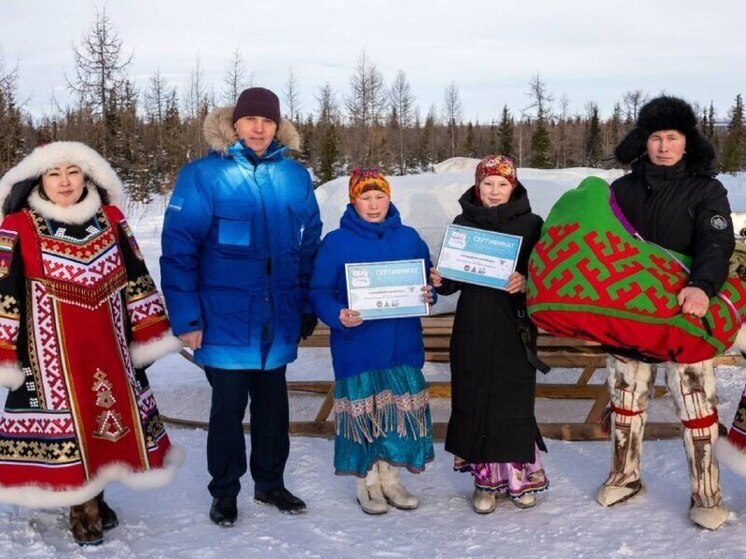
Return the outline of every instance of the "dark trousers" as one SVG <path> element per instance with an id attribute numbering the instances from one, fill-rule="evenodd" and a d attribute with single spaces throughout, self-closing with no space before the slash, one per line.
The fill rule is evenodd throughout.
<path id="1" fill-rule="evenodd" d="M 256 491 L 263 492 L 284 486 L 283 473 L 289 453 L 289 410 L 286 380 L 286 366 L 270 370 L 230 370 L 205 367 L 207 379 L 212 388 L 212 396 L 207 443 L 208 471 L 213 478 L 207 487 L 213 497 L 237 496 L 240 490 L 240 479 L 247 470 L 245 440 L 242 423 L 247 403 L 250 397 L 250 438 L 251 442 L 250 469 Z"/>

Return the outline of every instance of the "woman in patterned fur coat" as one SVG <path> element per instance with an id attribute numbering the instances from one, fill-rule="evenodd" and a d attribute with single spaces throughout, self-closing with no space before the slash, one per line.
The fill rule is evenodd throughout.
<path id="1" fill-rule="evenodd" d="M 114 480 L 136 488 L 159 487 L 171 481 L 183 459 L 183 451 L 170 445 L 143 368 L 167 353 L 177 351 L 182 345 L 171 333 L 164 306 L 128 224 L 116 204 L 123 193 L 121 182 L 108 163 L 96 152 L 80 142 L 57 142 L 38 147 L 0 179 L 0 202 L 4 218 L 0 230 L 0 384 L 10 389 L 0 423 L 0 501 L 36 507 L 70 506 L 70 527 L 76 543 L 92 546 L 103 542 L 103 531 L 119 524 L 116 515 L 103 499 L 103 487 Z"/>

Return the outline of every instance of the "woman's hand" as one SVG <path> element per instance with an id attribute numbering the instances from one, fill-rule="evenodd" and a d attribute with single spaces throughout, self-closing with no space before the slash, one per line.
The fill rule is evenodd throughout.
<path id="1" fill-rule="evenodd" d="M 193 350 L 201 348 L 202 344 L 203 334 L 203 330 L 198 330 L 178 335 L 179 338 L 185 346 Z"/>
<path id="2" fill-rule="evenodd" d="M 686 286 L 678 293 L 677 300 L 684 314 L 690 314 L 701 318 L 706 315 L 709 308 L 709 299 L 704 291 L 700 288 L 693 286 Z"/>
<path id="3" fill-rule="evenodd" d="M 510 276 L 507 284 L 505 290 L 509 293 L 513 294 L 518 293 L 522 293 L 526 291 L 526 277 L 518 272 L 513 272 Z"/>
<path id="4" fill-rule="evenodd" d="M 426 285 L 421 288 L 421 290 L 423 293 L 423 301 L 428 304 L 432 304 L 433 302 L 433 286 L 429 285 Z"/>
<path id="5" fill-rule="evenodd" d="M 430 283 L 436 288 L 442 287 L 442 277 L 439 271 L 434 267 L 429 270 Z"/>
<path id="6" fill-rule="evenodd" d="M 339 319 L 343 326 L 350 328 L 358 326 L 362 324 L 363 320 L 360 316 L 359 311 L 354 310 L 345 308 L 340 310 Z"/>

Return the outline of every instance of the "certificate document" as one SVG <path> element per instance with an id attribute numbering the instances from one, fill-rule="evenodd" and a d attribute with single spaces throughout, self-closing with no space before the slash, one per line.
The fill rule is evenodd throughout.
<path id="1" fill-rule="evenodd" d="M 446 230 L 437 266 L 442 276 L 449 279 L 492 288 L 505 289 L 510 275 L 514 272 L 523 237 L 450 224 Z"/>
<path id="2" fill-rule="evenodd" d="M 418 316 L 423 316 L 429 314 L 429 305 L 424 302 L 422 287 L 426 285 L 425 264 L 423 259 L 367 263 L 345 264 L 346 279 L 349 307 L 360 312 L 361 317 L 366 320 Z"/>

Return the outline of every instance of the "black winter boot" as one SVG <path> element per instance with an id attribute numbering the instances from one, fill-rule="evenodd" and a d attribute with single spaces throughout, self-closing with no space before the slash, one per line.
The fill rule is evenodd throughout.
<path id="1" fill-rule="evenodd" d="M 213 499 L 209 515 L 212 522 L 223 527 L 229 527 L 233 525 L 237 518 L 237 501 L 236 497 L 231 497 L 215 497 Z"/>

